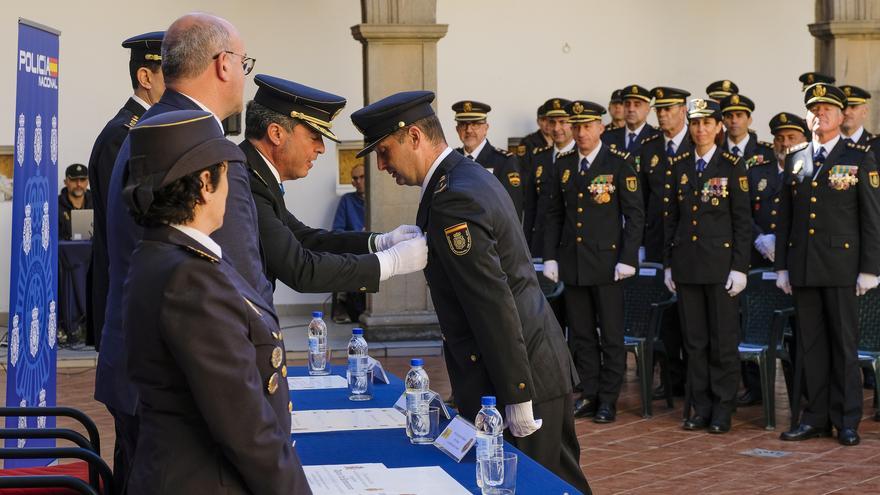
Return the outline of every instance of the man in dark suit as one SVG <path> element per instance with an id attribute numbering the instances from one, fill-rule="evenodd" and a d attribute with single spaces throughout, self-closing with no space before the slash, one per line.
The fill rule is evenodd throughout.
<path id="1" fill-rule="evenodd" d="M 509 427 L 510 439 L 522 451 L 582 491 L 589 492 L 589 487 L 578 464 L 579 451 L 571 409 L 572 364 L 562 334 L 541 292 L 520 225 L 508 196 L 499 182 L 484 171 L 480 165 L 452 150 L 446 143 L 441 126 L 431 106 L 435 94 L 424 90 L 394 94 L 352 114 L 353 123 L 364 135 L 366 146 L 359 155 L 375 150 L 378 168 L 393 174 L 399 184 L 423 187 L 416 221 L 429 238 L 429 262 L 425 272 L 443 335 L 445 359 L 456 403 L 464 417 L 472 420 L 478 411 L 481 395 L 494 395 Z"/>
<path id="2" fill-rule="evenodd" d="M 603 134 L 602 140 L 608 147 L 631 153 L 634 157 L 639 153 L 642 140 L 660 132 L 655 128 L 646 122 L 650 111 L 651 93 L 645 88 L 636 84 L 621 88 L 624 108 L 624 126 Z"/>
<path id="3" fill-rule="evenodd" d="M 637 158 L 637 166 L 645 204 L 644 261 L 663 264 L 663 227 L 670 191 L 667 187 L 667 177 L 672 174 L 671 161 L 677 157 L 692 150 L 693 144 L 688 133 L 686 100 L 690 92 L 670 87 L 656 87 L 650 90 L 660 131 L 642 140 L 641 149 Z M 654 392 L 654 399 L 663 399 L 667 393 L 683 397 L 686 374 L 686 366 L 680 325 L 677 312 L 666 312 L 661 336 L 665 353 L 664 359 L 659 360 L 661 366 L 668 367 L 670 384 L 660 384 Z"/>
<path id="4" fill-rule="evenodd" d="M 92 260 L 89 272 L 89 286 L 87 308 L 87 342 L 95 345 L 96 350 L 100 350 L 109 283 L 109 261 L 106 236 L 107 196 L 111 173 L 119 150 L 130 129 L 150 106 L 161 98 L 165 88 L 161 67 L 161 44 L 165 32 L 159 31 L 134 36 L 123 41 L 122 46 L 131 50 L 129 73 L 133 90 L 133 94 L 118 112 L 104 127 L 94 143 L 88 165 L 91 190 L 95 201 L 92 243 Z"/>
<path id="5" fill-rule="evenodd" d="M 345 231 L 328 231 L 307 226 L 288 211 L 284 201 L 283 181 L 305 178 L 317 157 L 325 150 L 323 136 L 338 142 L 336 135 L 330 129 L 332 119 L 346 104 L 345 98 L 276 77 L 259 74 L 255 78 L 258 89 L 253 101 L 249 102 L 246 113 L 246 140 L 239 144 L 246 157 L 248 169 L 251 174 L 250 186 L 258 217 L 260 242 L 264 255 L 266 276 L 274 286 L 276 279 L 296 290 L 314 292 L 325 290 L 358 292 L 377 291 L 379 282 L 395 275 L 409 273 L 424 268 L 425 242 L 416 240 L 422 232 L 415 226 L 402 226 L 388 234 Z M 327 256 L 326 252 L 341 256 Z"/>
<path id="6" fill-rule="evenodd" d="M 552 143 L 552 137 L 548 120 L 546 114 L 545 104 L 542 104 L 536 109 L 538 129 L 524 137 L 517 148 L 517 156 L 521 159 L 530 155 L 533 149 L 545 147 Z"/>
<path id="7" fill-rule="evenodd" d="M 739 94 L 733 94 L 720 101 L 724 125 L 726 129 L 725 137 L 722 149 L 727 152 L 743 159 L 746 169 L 759 165 L 776 161 L 772 144 L 757 140 L 757 134 L 749 129 L 752 122 L 752 113 L 755 107 L 753 102 L 746 96 Z"/>
<path id="8" fill-rule="evenodd" d="M 452 109 L 455 113 L 456 130 L 464 146 L 455 150 L 482 165 L 490 172 L 496 176 L 510 196 L 518 218 L 522 218 L 523 204 L 523 190 L 519 164 L 517 158 L 506 150 L 492 146 L 486 137 L 489 127 L 487 120 L 487 114 L 492 110 L 489 105 L 474 101 L 460 101 L 452 105 Z"/>
<path id="9" fill-rule="evenodd" d="M 644 222 L 643 200 L 631 154 L 603 146 L 600 137 L 604 130 L 601 119 L 606 110 L 600 105 L 587 101 L 576 101 L 566 107 L 576 143 L 576 150 L 561 154 L 547 183 L 548 206 L 544 242 L 544 275 L 555 283 L 561 279 L 565 284 L 566 313 L 569 330 L 569 347 L 580 377 L 582 393 L 575 406 L 575 417 L 592 417 L 595 423 L 609 423 L 616 420 L 616 403 L 622 386 L 625 369 L 623 286 L 620 281 L 636 274 Z"/>
<path id="10" fill-rule="evenodd" d="M 848 85 L 842 85 L 840 88 L 846 96 L 847 106 L 844 112 L 844 121 L 841 127 L 841 135 L 843 138 L 860 145 L 865 145 L 873 138 L 873 134 L 867 131 L 864 126 L 869 114 L 869 101 L 871 98 L 871 93 L 859 87 Z"/>
<path id="11" fill-rule="evenodd" d="M 798 426 L 782 434 L 782 440 L 795 441 L 830 435 L 829 422 L 837 429 L 839 443 L 846 446 L 859 444 L 858 426 L 862 415 L 862 398 L 857 351 L 859 339 L 858 297 L 877 287 L 880 267 L 880 180 L 875 159 L 866 146 L 842 142 L 840 127 L 843 122 L 847 96 L 838 88 L 822 82 L 807 87 L 804 94 L 805 106 L 815 117 L 812 142 L 795 147 L 786 158 L 775 251 L 775 267 L 778 277 L 776 286 L 793 295 L 798 324 L 797 333 L 798 352 L 802 355 L 807 401 Z"/>

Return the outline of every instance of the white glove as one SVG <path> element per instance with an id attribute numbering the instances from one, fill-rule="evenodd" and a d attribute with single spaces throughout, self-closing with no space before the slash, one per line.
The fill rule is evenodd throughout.
<path id="1" fill-rule="evenodd" d="M 730 270 L 728 278 L 725 287 L 731 297 L 734 297 L 740 293 L 746 286 L 747 282 L 747 278 L 746 274 L 735 270 Z"/>
<path id="2" fill-rule="evenodd" d="M 672 278 L 672 273 L 671 268 L 665 268 L 664 273 L 664 282 L 667 288 L 670 292 L 675 293 L 676 291 L 676 287 L 674 282 Z"/>
<path id="3" fill-rule="evenodd" d="M 532 401 L 528 401 L 522 403 L 507 405 L 505 410 L 508 426 L 512 435 L 519 438 L 528 436 L 538 430 L 542 425 L 542 419 L 535 420 L 533 416 Z"/>
<path id="4" fill-rule="evenodd" d="M 559 272 L 558 265 L 557 261 L 553 260 L 544 260 L 543 274 L 544 276 L 555 283 L 558 283 L 559 279 Z"/>
<path id="5" fill-rule="evenodd" d="M 867 292 L 877 287 L 880 282 L 880 278 L 876 275 L 867 273 L 859 273 L 856 283 L 856 295 L 859 296 L 865 295 Z"/>
<path id="6" fill-rule="evenodd" d="M 791 295 L 792 291 L 789 278 L 789 272 L 786 270 L 781 270 L 776 272 L 777 274 L 776 286 L 786 294 Z"/>
<path id="7" fill-rule="evenodd" d="M 635 275 L 636 269 L 629 265 L 621 263 L 617 263 L 614 270 L 614 281 L 617 281 L 625 279 Z"/>
<path id="8" fill-rule="evenodd" d="M 770 261 L 775 261 L 775 243 L 776 241 L 775 234 L 765 234 L 757 236 L 757 237 L 754 243 L 755 247 L 764 257 Z"/>
<path id="9" fill-rule="evenodd" d="M 397 244 L 385 250 L 373 253 L 378 258 L 380 265 L 380 281 L 386 280 L 394 276 L 406 274 L 421 270 L 426 266 L 428 249 L 425 236 L 419 234 L 417 237 L 397 243 Z"/>
<path id="10" fill-rule="evenodd" d="M 392 247 L 401 242 L 415 238 L 420 235 L 422 235 L 422 231 L 418 226 L 412 225 L 401 225 L 389 233 L 380 234 L 376 236 L 375 241 L 376 251 L 383 251 Z"/>

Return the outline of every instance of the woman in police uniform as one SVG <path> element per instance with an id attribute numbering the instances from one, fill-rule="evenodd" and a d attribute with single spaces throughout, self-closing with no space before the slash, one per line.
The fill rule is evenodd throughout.
<path id="1" fill-rule="evenodd" d="M 134 252 L 123 298 L 125 327 L 130 358 L 128 371 L 139 392 L 140 431 L 128 487 L 129 494 L 190 493 L 249 493 L 272 494 L 310 493 L 299 459 L 290 442 L 290 408 L 281 335 L 275 313 L 238 274 L 209 235 L 222 225 L 227 193 L 226 162 L 245 160 L 239 148 L 225 139 L 212 114 L 200 111 L 173 111 L 146 120 L 131 131 L 131 155 L 127 185 L 123 194 L 136 221 L 145 227 L 144 237 Z"/>
<path id="2" fill-rule="evenodd" d="M 688 357 L 686 393 L 694 412 L 683 424 L 685 430 L 709 429 L 710 434 L 729 432 L 739 376 L 739 361 L 737 349 L 739 335 L 737 295 L 745 288 L 750 256 L 752 230 L 746 168 L 739 157 L 723 151 L 715 142 L 722 128 L 720 106 L 716 101 L 696 99 L 690 102 L 688 113 L 690 135 L 694 145 L 693 149 L 671 160 L 672 173 L 666 186 L 668 196 L 663 200 L 667 206 L 664 241 L 664 260 L 666 285 L 672 291 L 677 291 L 684 344 Z"/>

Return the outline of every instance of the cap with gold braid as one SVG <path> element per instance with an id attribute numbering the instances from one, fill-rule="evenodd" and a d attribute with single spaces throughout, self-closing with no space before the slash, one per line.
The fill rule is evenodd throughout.
<path id="1" fill-rule="evenodd" d="M 771 118 L 769 125 L 771 132 L 774 135 L 781 130 L 787 129 L 800 131 L 809 138 L 811 134 L 804 119 L 794 113 L 782 112 Z"/>
<path id="2" fill-rule="evenodd" d="M 165 32 L 163 31 L 155 31 L 131 37 L 122 42 L 122 47 L 131 50 L 131 56 L 130 61 L 136 63 L 140 63 L 145 61 L 161 63 L 161 47 Z"/>
<path id="3" fill-rule="evenodd" d="M 567 117 L 568 115 L 565 111 L 565 107 L 572 101 L 562 98 L 551 98 L 544 103 L 544 116 L 549 117 Z"/>
<path id="4" fill-rule="evenodd" d="M 323 135 L 334 141 L 339 142 L 339 138 L 331 131 L 332 121 L 347 103 L 345 98 L 294 82 L 263 74 L 259 74 L 253 79 L 259 88 L 254 98 L 255 102 L 283 115 L 297 119 Z"/>
<path id="5" fill-rule="evenodd" d="M 690 100 L 688 107 L 688 119 L 691 120 L 701 118 L 710 117 L 720 121 L 722 117 L 720 104 L 716 101 L 708 99 L 697 98 Z"/>
<path id="6" fill-rule="evenodd" d="M 838 87 L 843 91 L 846 98 L 848 106 L 852 106 L 866 104 L 867 100 L 871 98 L 871 94 L 867 91 L 858 87 L 850 85 L 842 85 Z"/>
<path id="7" fill-rule="evenodd" d="M 625 87 L 621 89 L 622 93 L 622 100 L 631 99 L 639 99 L 650 103 L 652 97 L 651 92 L 647 89 L 637 84 L 633 84 Z"/>
<path id="8" fill-rule="evenodd" d="M 471 100 L 465 100 L 454 103 L 451 108 L 455 113 L 455 121 L 460 122 L 476 122 L 486 120 L 488 112 L 491 111 L 491 107 L 487 104 Z"/>
<path id="9" fill-rule="evenodd" d="M 835 86 L 824 83 L 818 83 L 807 87 L 804 93 L 804 100 L 807 110 L 813 105 L 817 103 L 826 103 L 831 104 L 843 109 L 847 106 L 847 97 L 841 89 Z"/>
<path id="10" fill-rule="evenodd" d="M 421 119 L 436 115 L 431 105 L 436 95 L 430 91 L 418 90 L 397 93 L 384 98 L 356 111 L 351 115 L 351 119 L 356 128 L 364 135 L 365 146 L 356 156 L 360 157 L 366 155 L 382 141 L 393 133 L 410 125 Z"/>
<path id="11" fill-rule="evenodd" d="M 623 93 L 622 89 L 618 89 L 613 91 L 611 95 L 609 100 L 609 104 L 621 103 L 622 105 L 623 101 L 622 95 Z"/>
<path id="12" fill-rule="evenodd" d="M 722 113 L 737 111 L 744 111 L 750 114 L 754 111 L 755 106 L 752 100 L 744 95 L 737 94 L 733 94 L 722 99 L 720 103 Z"/>
<path id="13" fill-rule="evenodd" d="M 689 92 L 684 90 L 670 87 L 656 87 L 651 90 L 651 94 L 653 98 L 653 106 L 656 108 L 661 108 L 686 104 L 687 98 L 690 94 Z"/>
<path id="14" fill-rule="evenodd" d="M 707 86 L 706 91 L 707 95 L 712 99 L 720 102 L 724 98 L 739 92 L 738 86 L 733 82 L 729 80 L 720 80 L 712 83 Z"/>
<path id="15" fill-rule="evenodd" d="M 818 83 L 833 84 L 835 83 L 835 78 L 821 73 L 815 72 L 807 72 L 799 76 L 799 80 L 803 85 L 802 89 L 805 90 L 811 85 Z"/>
<path id="16" fill-rule="evenodd" d="M 581 100 L 576 100 L 567 105 L 565 109 L 569 116 L 569 122 L 572 124 L 579 124 L 594 121 L 601 121 L 602 117 L 606 112 L 606 109 L 600 105 L 589 101 Z"/>

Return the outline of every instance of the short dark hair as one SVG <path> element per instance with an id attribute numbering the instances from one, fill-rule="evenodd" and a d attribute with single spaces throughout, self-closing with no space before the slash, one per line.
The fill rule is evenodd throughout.
<path id="1" fill-rule="evenodd" d="M 134 210 L 130 210 L 137 224 L 146 227 L 154 227 L 169 224 L 184 224 L 193 221 L 195 205 L 204 203 L 201 194 L 202 182 L 200 176 L 204 171 L 208 171 L 210 175 L 209 181 L 212 188 L 216 188 L 219 183 L 222 170 L 227 166 L 225 162 L 210 166 L 182 177 L 163 187 L 153 193 L 153 200 L 146 212 L 139 214 Z"/>
<path id="2" fill-rule="evenodd" d="M 440 121 L 436 115 L 432 115 L 418 120 L 410 125 L 413 126 L 418 127 L 432 144 L 438 144 L 441 142 L 445 142 L 445 136 Z M 398 141 L 402 143 L 404 135 L 409 126 L 398 130 L 393 134 Z"/>
<path id="3" fill-rule="evenodd" d="M 263 105 L 252 100 L 247 103 L 245 118 L 245 138 L 258 140 L 263 139 L 266 135 L 269 127 L 272 123 L 279 125 L 289 132 L 293 130 L 296 125 L 301 124 L 299 120 L 287 116 L 270 109 Z"/>
<path id="4" fill-rule="evenodd" d="M 146 68 L 154 74 L 158 73 L 161 69 L 161 62 L 155 61 L 135 61 L 133 60 L 129 62 L 130 77 L 133 91 L 134 90 L 138 89 L 139 85 L 137 74 L 138 70 L 142 67 Z"/>

